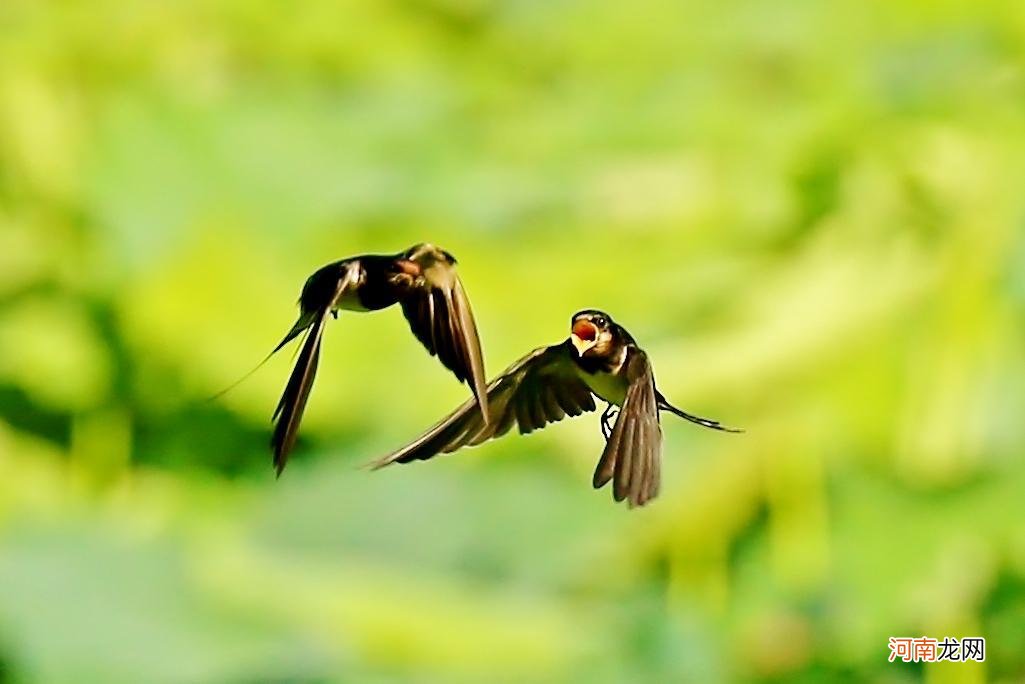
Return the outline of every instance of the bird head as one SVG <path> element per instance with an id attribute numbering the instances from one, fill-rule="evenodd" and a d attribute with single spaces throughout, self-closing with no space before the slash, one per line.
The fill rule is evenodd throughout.
<path id="1" fill-rule="evenodd" d="M 421 270 L 429 267 L 437 263 L 448 265 L 455 265 L 457 262 L 454 256 L 450 253 L 430 243 L 418 243 L 405 251 L 400 257 L 399 262 L 404 262 L 414 264 Z"/>
<path id="2" fill-rule="evenodd" d="M 609 315 L 597 310 L 584 310 L 574 315 L 571 324 L 571 335 L 570 339 L 579 356 L 604 356 L 610 353 L 614 336 L 614 323 Z"/>

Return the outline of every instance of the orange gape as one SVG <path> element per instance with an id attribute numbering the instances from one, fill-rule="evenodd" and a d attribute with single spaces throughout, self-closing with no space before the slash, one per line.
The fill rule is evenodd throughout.
<path id="1" fill-rule="evenodd" d="M 414 261 L 406 259 L 398 259 L 395 263 L 402 272 L 412 276 L 418 276 L 422 273 L 422 269 L 420 265 Z"/>
<path id="2" fill-rule="evenodd" d="M 572 327 L 572 333 L 582 340 L 592 341 L 596 339 L 598 331 L 597 327 L 589 321 L 585 320 L 580 320 Z"/>

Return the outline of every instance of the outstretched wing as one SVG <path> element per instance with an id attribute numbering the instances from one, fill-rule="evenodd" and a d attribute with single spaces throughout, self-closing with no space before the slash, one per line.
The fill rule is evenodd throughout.
<path id="1" fill-rule="evenodd" d="M 453 372 L 459 381 L 469 384 L 484 417 L 489 415 L 486 379 L 479 337 L 468 298 L 453 265 L 435 260 L 424 269 L 423 277 L 417 285 L 407 290 L 401 299 L 402 310 L 414 334 L 432 355 L 437 355 L 444 366 Z"/>
<path id="2" fill-rule="evenodd" d="M 276 422 L 271 442 L 276 472 L 279 477 L 287 462 L 288 456 L 295 443 L 301 419 L 313 385 L 318 365 L 324 326 L 330 313 L 332 303 L 338 299 L 346 289 L 353 287 L 358 281 L 358 265 L 353 264 L 344 270 L 334 284 L 333 296 L 323 298 L 322 308 L 311 311 L 304 311 L 300 320 L 278 348 L 303 331 L 294 332 L 305 318 L 309 318 L 309 331 L 284 391 L 272 418 Z"/>
<path id="3" fill-rule="evenodd" d="M 594 399 L 589 389 L 576 373 L 569 342 L 558 345 L 538 348 L 514 364 L 488 386 L 486 393 L 488 400 L 488 420 L 486 424 L 475 400 L 469 400 L 410 444 L 372 463 L 374 469 L 397 462 L 401 463 L 428 459 L 440 453 L 452 452 L 464 446 L 473 446 L 507 433 L 515 422 L 522 435 L 564 418 L 595 410 Z"/>
<path id="4" fill-rule="evenodd" d="M 631 506 L 642 506 L 657 495 L 660 483 L 662 432 L 659 422 L 658 405 L 651 366 L 647 356 L 643 351 L 633 348 L 627 361 L 626 373 L 629 384 L 625 399 L 613 430 L 594 474 L 593 485 L 598 489 L 613 479 L 613 494 L 616 501 L 628 500 Z"/>

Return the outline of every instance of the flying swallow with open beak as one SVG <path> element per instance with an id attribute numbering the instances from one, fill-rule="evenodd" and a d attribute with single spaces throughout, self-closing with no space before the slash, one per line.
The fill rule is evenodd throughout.
<path id="1" fill-rule="evenodd" d="M 316 375 L 324 327 L 329 315 L 337 317 L 339 311 L 374 311 L 400 304 L 412 332 L 432 356 L 437 355 L 442 364 L 452 372 L 460 382 L 466 382 L 475 396 L 470 403 L 479 407 L 479 416 L 486 423 L 489 416 L 485 373 L 479 337 L 469 301 L 455 269 L 456 260 L 451 254 L 428 243 L 422 243 L 396 255 L 366 255 L 348 258 L 326 265 L 307 279 L 299 300 L 300 314 L 295 324 L 273 351 L 271 356 L 305 331 L 306 337 L 293 370 L 273 416 L 275 424 L 272 440 L 274 466 L 279 477 L 295 443 L 300 422 Z"/>
<path id="2" fill-rule="evenodd" d="M 743 432 L 712 420 L 692 415 L 672 406 L 656 387 L 650 359 L 623 327 L 599 310 L 584 310 L 572 316 L 570 337 L 562 343 L 536 349 L 509 367 L 487 387 L 488 409 L 484 415 L 469 400 L 408 445 L 372 463 L 373 468 L 431 458 L 440 453 L 449 453 L 465 446 L 475 446 L 509 431 L 515 422 L 522 435 L 567 417 L 596 410 L 595 397 L 608 403 L 600 422 L 607 442 L 593 477 L 593 486 L 597 489 L 612 481 L 615 501 L 628 500 L 631 507 L 644 505 L 658 494 L 660 483 L 662 434 L 659 413 L 664 410 L 704 427 L 730 432 Z"/>

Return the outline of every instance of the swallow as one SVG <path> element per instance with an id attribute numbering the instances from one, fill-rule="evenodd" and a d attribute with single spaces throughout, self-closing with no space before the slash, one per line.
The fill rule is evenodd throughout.
<path id="1" fill-rule="evenodd" d="M 515 423 L 523 435 L 555 422 L 596 410 L 596 398 L 608 403 L 600 420 L 606 444 L 593 476 L 593 485 L 596 490 L 613 481 L 613 498 L 618 502 L 627 499 L 631 507 L 644 505 L 657 496 L 660 485 L 662 434 L 659 412 L 666 411 L 702 427 L 729 432 L 743 432 L 712 420 L 692 415 L 670 404 L 656 387 L 650 357 L 637 344 L 632 336 L 606 313 L 596 310 L 583 310 L 572 316 L 570 336 L 560 344 L 537 348 L 509 367 L 487 386 L 487 414 L 482 414 L 469 400 L 408 445 L 370 464 L 374 470 L 390 464 L 430 459 L 440 453 L 449 453 L 466 446 L 475 446 L 508 432 Z"/>
<path id="2" fill-rule="evenodd" d="M 479 407 L 480 416 L 486 424 L 489 415 L 485 373 L 478 333 L 468 298 L 455 269 L 457 261 L 451 254 L 428 243 L 421 243 L 395 255 L 363 255 L 340 260 L 320 268 L 307 279 L 298 302 L 300 311 L 297 321 L 268 357 L 305 332 L 306 336 L 289 379 L 272 418 L 275 424 L 271 445 L 276 473 L 280 476 L 295 443 L 300 423 L 317 371 L 324 327 L 329 315 L 337 318 L 340 310 L 359 312 L 376 311 L 399 303 L 412 332 L 432 356 L 436 356 L 461 382 L 466 382 L 474 395 L 471 404 Z"/>

